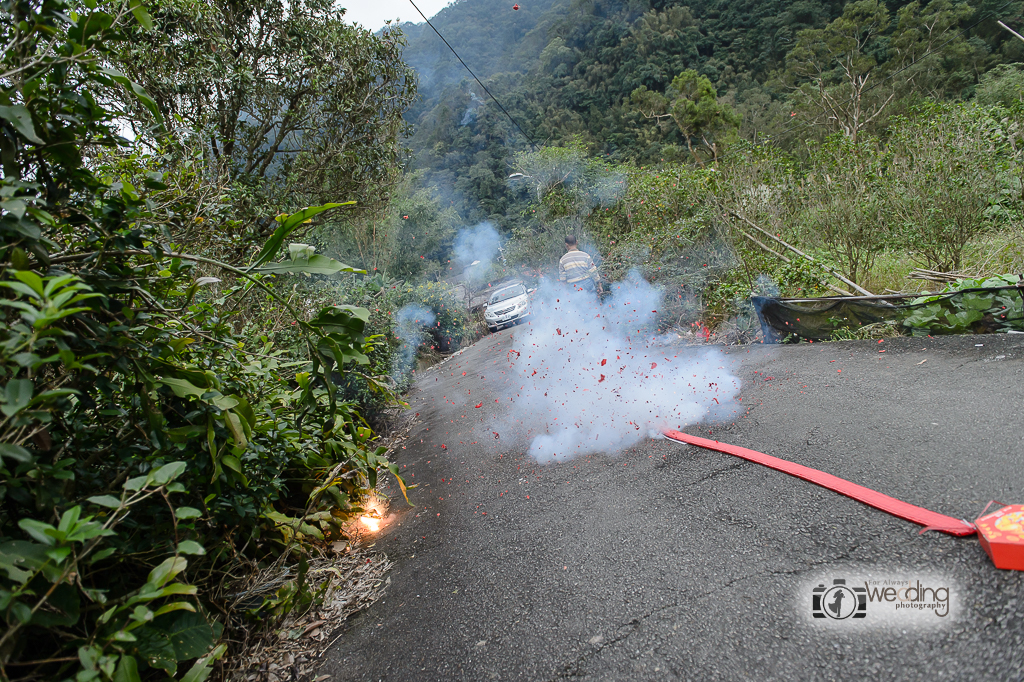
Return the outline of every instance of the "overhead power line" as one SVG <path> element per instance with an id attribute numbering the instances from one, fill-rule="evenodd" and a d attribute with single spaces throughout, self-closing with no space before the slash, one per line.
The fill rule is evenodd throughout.
<path id="1" fill-rule="evenodd" d="M 410 0 L 410 4 L 414 7 L 427 24 L 439 37 L 487 94 L 518 130 L 530 143 L 534 148 L 538 147 L 536 143 L 530 135 L 526 133 L 514 118 L 476 75 L 452 46 L 429 20 L 412 0 Z"/>

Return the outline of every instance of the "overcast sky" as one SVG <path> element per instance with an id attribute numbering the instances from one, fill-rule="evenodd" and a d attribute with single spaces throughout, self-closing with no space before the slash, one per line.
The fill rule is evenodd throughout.
<path id="1" fill-rule="evenodd" d="M 423 19 L 408 0 L 346 0 L 342 0 L 341 5 L 347 9 L 343 19 L 349 23 L 358 23 L 374 32 L 384 26 L 386 20 L 395 18 L 414 23 L 422 23 Z M 418 6 L 428 18 L 432 18 L 442 9 L 450 4 L 453 0 L 414 0 Z"/>

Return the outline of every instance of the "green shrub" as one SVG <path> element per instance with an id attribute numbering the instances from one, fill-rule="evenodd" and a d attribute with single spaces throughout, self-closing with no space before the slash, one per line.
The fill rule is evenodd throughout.
<path id="1" fill-rule="evenodd" d="M 367 370 L 379 339 L 366 335 L 369 310 L 342 304 L 305 312 L 286 300 L 284 280 L 296 273 L 316 275 L 353 271 L 301 244 L 289 244 L 289 259 L 272 263 L 293 230 L 338 203 L 280 215 L 269 239 L 245 267 L 182 251 L 170 235 L 183 233 L 207 210 L 202 195 L 173 191 L 150 158 L 139 163 L 137 175 L 106 164 L 97 150 L 117 150 L 123 143 L 97 93 L 104 88 L 127 87 L 145 107 L 153 103 L 144 92 L 102 65 L 119 30 L 113 16 L 48 0 L 39 7 L 14 4 L 4 38 L 23 47 L 4 53 L 0 69 L 23 76 L 3 80 L 0 131 L 4 169 L 0 190 L 0 609 L 6 627 L 0 638 L 0 678 L 16 665 L 19 675 L 45 679 L 114 680 L 164 679 L 185 672 L 187 680 L 203 681 L 227 646 L 218 643 L 223 627 L 223 591 L 240 565 L 270 561 L 337 532 L 376 483 L 378 469 L 389 465 L 355 406 L 340 394 L 338 378 L 356 375 L 384 396 L 388 393 Z M 240 310 L 255 298 L 273 302 L 295 330 L 286 347 L 235 329 Z M 253 613 L 280 612 L 288 603 L 253 604 Z M 91 167 L 82 163 L 85 149 L 95 156 Z M 148 17 L 140 4 L 134 13 L 143 22 Z M 202 275 L 214 270 L 225 282 Z M 297 585 L 292 599 L 305 598 Z"/>

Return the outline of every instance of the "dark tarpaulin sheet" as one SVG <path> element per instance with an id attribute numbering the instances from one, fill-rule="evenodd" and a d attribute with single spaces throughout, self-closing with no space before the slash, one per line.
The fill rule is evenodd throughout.
<path id="1" fill-rule="evenodd" d="M 794 300 L 755 296 L 750 299 L 759 317 L 765 343 L 784 343 L 804 340 L 823 341 L 830 340 L 837 329 L 854 329 L 879 322 L 896 322 L 904 334 L 925 335 L 1024 331 L 1024 285 L 965 289 L 961 291 L 913 298 L 912 303 L 898 303 L 840 298 L 824 298 L 816 301 Z"/>

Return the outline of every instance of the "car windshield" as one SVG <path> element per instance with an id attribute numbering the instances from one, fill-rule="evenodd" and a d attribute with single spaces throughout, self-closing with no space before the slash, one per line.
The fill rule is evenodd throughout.
<path id="1" fill-rule="evenodd" d="M 491 297 L 489 301 L 489 305 L 504 301 L 526 293 L 524 286 L 520 284 L 497 291 Z"/>

